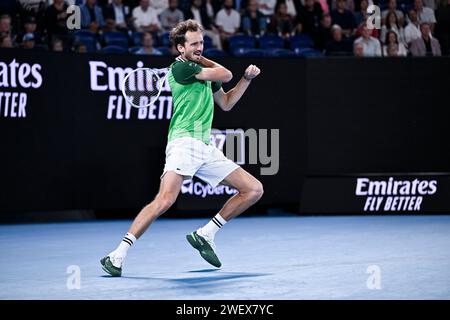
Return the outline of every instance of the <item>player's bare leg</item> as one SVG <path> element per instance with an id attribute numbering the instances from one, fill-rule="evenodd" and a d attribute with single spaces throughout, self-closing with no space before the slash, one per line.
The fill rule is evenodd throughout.
<path id="1" fill-rule="evenodd" d="M 174 203 L 179 193 L 183 181 L 183 177 L 171 171 L 166 172 L 161 181 L 160 190 L 153 201 L 142 209 L 133 222 L 128 232 L 122 240 L 117 249 L 113 251 L 101 260 L 101 262 L 104 271 L 105 271 L 113 276 L 121 276 L 123 262 L 131 245 L 146 231 L 153 221 L 157 219 L 162 214 L 168 210 Z"/>
<path id="2" fill-rule="evenodd" d="M 220 267 L 221 263 L 215 252 L 214 238 L 217 231 L 227 222 L 243 212 L 260 199 L 263 194 L 263 186 L 257 179 L 243 169 L 239 167 L 225 178 L 222 183 L 233 187 L 238 190 L 238 193 L 228 200 L 216 216 L 203 227 L 192 233 L 187 235 L 187 239 L 190 244 L 199 251 L 201 256 L 208 262 L 214 266 Z"/>
<path id="3" fill-rule="evenodd" d="M 263 196 L 263 187 L 260 181 L 258 180 L 242 168 L 237 168 L 221 182 L 238 190 L 238 193 L 229 199 L 218 213 L 224 220 L 228 221 L 237 216 L 254 204 Z"/>
<path id="4" fill-rule="evenodd" d="M 183 177 L 169 170 L 164 176 L 161 181 L 160 189 L 154 200 L 151 203 L 144 207 L 136 217 L 128 232 L 134 235 L 137 239 L 145 232 L 152 222 L 171 207 L 175 201 L 179 193 L 183 181 Z"/>

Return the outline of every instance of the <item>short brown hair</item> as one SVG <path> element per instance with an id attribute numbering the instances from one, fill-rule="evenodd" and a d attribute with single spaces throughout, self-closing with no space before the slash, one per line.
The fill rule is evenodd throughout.
<path id="1" fill-rule="evenodd" d="M 199 31 L 203 32 L 204 30 L 203 26 L 199 23 L 192 19 L 191 19 L 184 21 L 180 22 L 171 30 L 170 35 L 170 40 L 175 47 L 176 49 L 178 44 L 183 45 L 186 41 L 185 35 L 188 31 L 195 32 Z"/>

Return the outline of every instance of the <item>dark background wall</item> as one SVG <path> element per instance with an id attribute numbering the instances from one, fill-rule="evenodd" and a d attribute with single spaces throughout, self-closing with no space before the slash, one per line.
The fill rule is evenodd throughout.
<path id="1" fill-rule="evenodd" d="M 323 193 L 322 178 L 370 174 L 385 176 L 399 173 L 414 178 L 414 174 L 428 175 L 436 172 L 443 176 L 450 172 L 449 128 L 447 124 L 448 88 L 450 81 L 450 59 L 277 59 L 232 58 L 219 61 L 231 69 L 236 77 L 223 88 L 232 88 L 249 63 L 261 66 L 262 72 L 233 111 L 225 113 L 216 108 L 213 127 L 219 129 L 280 129 L 280 166 L 278 174 L 271 176 L 260 176 L 261 164 L 243 164 L 244 168 L 260 179 L 265 187 L 265 194 L 256 211 L 272 207 L 287 208 L 312 213 L 360 212 L 359 207 L 352 204 L 353 181 L 341 185 L 336 179 L 327 185 L 336 185 L 327 193 Z M 133 108 L 130 119 L 108 119 L 108 102 L 111 96 L 119 97 L 121 93 L 92 91 L 90 87 L 89 61 L 102 61 L 111 67 L 136 67 L 137 61 L 143 61 L 146 67 L 165 68 L 173 61 L 169 58 L 153 57 L 56 54 L 42 54 L 8 50 L 0 52 L 0 64 L 9 65 L 13 61 L 41 65 L 42 86 L 37 89 L 0 85 L 0 92 L 27 92 L 26 118 L 5 117 L 4 108 L 0 109 L 0 213 L 53 210 L 93 209 L 113 212 L 118 209 L 138 209 L 150 201 L 157 191 L 164 162 L 164 151 L 169 119 L 141 120 Z M 205 198 L 182 193 L 174 209 L 178 210 L 216 208 L 227 199 L 227 195 L 212 195 Z M 424 212 L 444 212 L 450 209 L 450 204 L 445 196 L 447 180 L 443 179 L 439 186 L 439 199 L 429 200 L 432 205 Z M 336 198 L 348 199 L 335 210 L 331 201 L 325 209 L 322 205 L 341 189 L 348 193 Z"/>

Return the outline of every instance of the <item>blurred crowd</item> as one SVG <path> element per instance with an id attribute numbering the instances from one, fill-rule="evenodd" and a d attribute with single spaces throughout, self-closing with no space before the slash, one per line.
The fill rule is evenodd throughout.
<path id="1" fill-rule="evenodd" d="M 235 54 L 241 45 L 248 50 L 277 49 L 287 55 L 302 52 L 314 52 L 318 55 L 335 56 L 448 56 L 450 40 L 450 0 L 0 0 L 0 48 L 21 48 L 29 50 L 89 52 L 97 51 L 108 52 L 107 46 L 112 53 L 114 48 L 135 54 L 162 55 L 176 55 L 177 51 L 168 42 L 168 33 L 180 20 L 195 19 L 205 27 L 205 46 L 217 54 Z M 373 4 L 381 8 L 380 28 L 369 28 L 376 23 L 376 19 L 368 18 L 367 8 Z M 80 29 L 67 27 L 75 22 L 73 12 L 67 9 L 72 5 L 78 6 L 80 14 Z M 249 42 L 241 39 L 254 39 Z"/>

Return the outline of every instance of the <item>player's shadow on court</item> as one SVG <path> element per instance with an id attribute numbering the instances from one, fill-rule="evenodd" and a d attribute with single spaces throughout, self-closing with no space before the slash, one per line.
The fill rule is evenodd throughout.
<path id="1" fill-rule="evenodd" d="M 208 276 L 192 277 L 180 278 L 170 279 L 171 282 L 173 282 L 189 286 L 206 285 L 221 285 L 226 281 L 238 279 L 258 277 L 265 276 L 271 274 L 263 273 L 257 273 L 235 272 L 222 272 Z M 210 273 L 219 271 L 219 269 L 205 269 L 203 270 L 199 270 L 189 271 L 189 273 Z"/>

